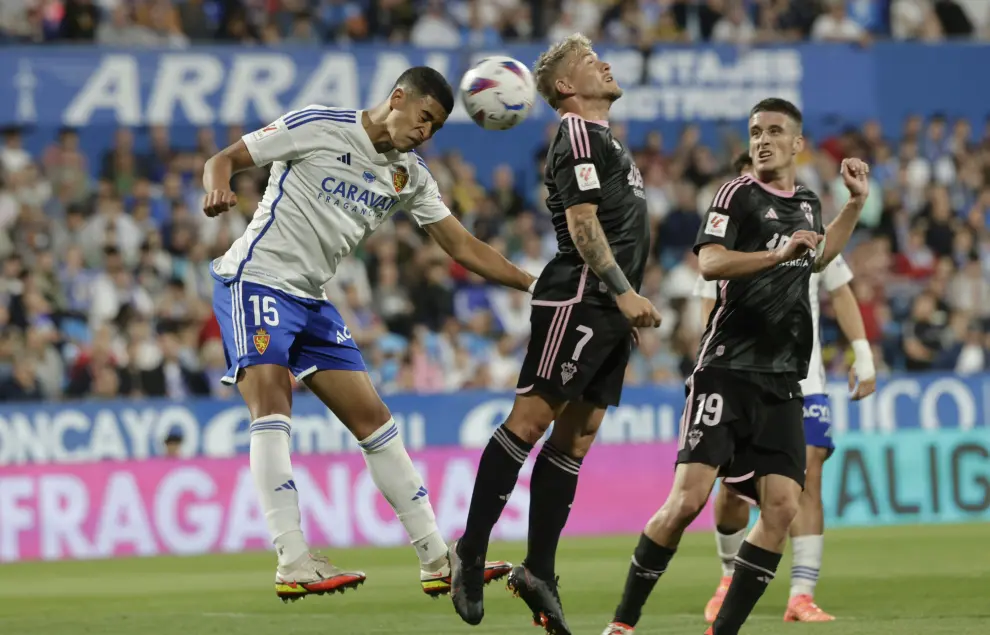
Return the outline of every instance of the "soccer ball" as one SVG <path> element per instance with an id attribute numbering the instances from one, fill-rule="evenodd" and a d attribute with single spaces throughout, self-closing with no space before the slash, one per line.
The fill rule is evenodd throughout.
<path id="1" fill-rule="evenodd" d="M 524 64 L 510 57 L 496 56 L 483 59 L 465 74 L 460 85 L 461 98 L 466 111 L 478 125 L 488 130 L 507 130 L 522 122 L 528 115 L 534 103 L 536 94 L 534 81 L 530 72 Z"/>

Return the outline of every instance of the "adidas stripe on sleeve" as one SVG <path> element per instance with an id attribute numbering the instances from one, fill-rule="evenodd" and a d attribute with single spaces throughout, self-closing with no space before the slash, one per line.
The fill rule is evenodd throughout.
<path id="1" fill-rule="evenodd" d="M 722 185 L 717 191 L 699 229 L 694 248 L 696 254 L 700 251 L 701 247 L 708 244 L 718 244 L 730 250 L 735 247 L 738 230 L 744 214 L 741 203 L 744 197 L 745 189 L 750 181 L 749 177 L 743 176 L 730 181 Z"/>
<path id="2" fill-rule="evenodd" d="M 303 158 L 326 144 L 325 136 L 334 124 L 352 124 L 356 122 L 357 111 L 340 109 L 314 105 L 288 113 L 265 127 L 245 135 L 243 139 L 256 166 L 260 167 L 276 161 L 290 161 Z"/>
<path id="3" fill-rule="evenodd" d="M 582 118 L 566 114 L 562 120 L 558 134 L 560 139 L 555 145 L 551 174 L 565 209 L 579 204 L 591 202 L 598 203 L 602 197 L 602 180 L 603 168 L 600 161 L 604 154 L 601 148 L 601 132 Z"/>

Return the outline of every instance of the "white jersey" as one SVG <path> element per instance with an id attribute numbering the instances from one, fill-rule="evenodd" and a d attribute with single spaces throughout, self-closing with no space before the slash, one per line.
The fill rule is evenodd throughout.
<path id="1" fill-rule="evenodd" d="M 421 226 L 442 220 L 450 214 L 424 161 L 414 152 L 377 153 L 362 123 L 362 112 L 314 105 L 289 113 L 269 125 L 242 137 L 256 166 L 272 165 L 269 180 L 263 197 L 247 229 L 213 265 L 215 275 L 225 280 L 240 279 L 269 286 L 302 298 L 325 299 L 324 285 L 332 278 L 340 261 L 395 212 L 405 211 Z"/>
<path id="2" fill-rule="evenodd" d="M 827 292 L 832 293 L 853 279 L 852 273 L 842 256 L 838 255 L 820 274 L 812 273 L 809 285 L 809 297 L 813 321 L 814 340 L 807 378 L 801 381 L 801 390 L 806 395 L 825 394 L 825 382 L 826 376 L 821 349 L 819 322 L 820 316 L 819 285 L 823 281 Z M 717 296 L 717 281 L 705 281 L 700 275 L 695 283 L 694 296 L 715 300 Z"/>

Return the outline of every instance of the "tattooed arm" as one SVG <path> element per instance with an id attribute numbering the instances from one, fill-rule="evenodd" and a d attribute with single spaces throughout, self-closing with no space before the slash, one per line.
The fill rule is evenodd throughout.
<path id="1" fill-rule="evenodd" d="M 606 285 L 616 297 L 632 289 L 626 277 L 616 263 L 609 244 L 597 216 L 597 205 L 590 203 L 583 203 L 567 209 L 566 214 L 569 233 L 577 249 L 588 266 Z"/>
<path id="2" fill-rule="evenodd" d="M 593 203 L 583 203 L 567 208 L 566 213 L 568 229 L 575 246 L 585 262 L 614 295 L 619 308 L 634 326 L 659 326 L 661 317 L 656 308 L 645 298 L 635 292 L 625 275 L 617 264 L 605 234 L 597 217 L 597 205 Z"/>

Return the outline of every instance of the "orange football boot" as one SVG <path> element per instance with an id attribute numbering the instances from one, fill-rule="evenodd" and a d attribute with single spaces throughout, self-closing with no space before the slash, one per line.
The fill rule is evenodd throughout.
<path id="1" fill-rule="evenodd" d="M 811 595 L 803 594 L 789 598 L 788 605 L 784 617 L 784 622 L 826 622 L 835 620 L 835 617 L 823 611 L 814 601 Z"/>

